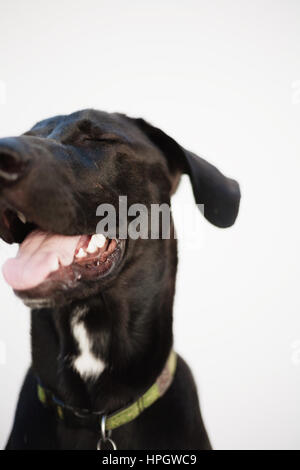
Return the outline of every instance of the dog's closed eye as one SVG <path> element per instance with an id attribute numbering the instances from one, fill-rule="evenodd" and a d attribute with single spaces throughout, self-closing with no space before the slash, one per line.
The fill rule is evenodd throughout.
<path id="1" fill-rule="evenodd" d="M 103 134 L 97 137 L 97 136 L 90 135 L 92 136 L 82 136 L 80 140 L 82 142 L 95 142 L 114 143 L 124 143 L 121 137 L 117 135 L 111 134 Z"/>
<path id="2" fill-rule="evenodd" d="M 102 129 L 91 121 L 86 119 L 81 121 L 77 124 L 77 128 L 79 132 L 76 140 L 81 143 L 95 143 L 99 142 L 106 143 L 123 143 L 124 141 L 121 136 L 115 133 L 108 132 Z"/>
<path id="3" fill-rule="evenodd" d="M 72 146 L 77 145 L 88 144 L 88 145 L 100 143 L 106 144 L 125 143 L 121 136 L 115 134 L 104 132 L 99 129 L 87 132 L 78 131 L 78 130 L 74 131 L 69 135 L 63 139 L 62 143 L 67 145 L 71 144 Z"/>

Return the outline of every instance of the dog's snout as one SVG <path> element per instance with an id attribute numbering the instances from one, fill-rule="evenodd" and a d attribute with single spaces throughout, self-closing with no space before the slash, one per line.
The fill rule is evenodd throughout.
<path id="1" fill-rule="evenodd" d="M 24 158 L 23 158 L 17 143 L 16 140 L 18 139 L 0 139 L 0 179 L 3 184 L 7 183 L 7 184 L 15 182 L 22 176 L 24 170 L 25 164 Z"/>

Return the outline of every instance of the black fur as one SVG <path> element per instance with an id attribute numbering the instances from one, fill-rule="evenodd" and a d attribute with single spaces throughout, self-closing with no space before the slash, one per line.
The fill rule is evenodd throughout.
<path id="1" fill-rule="evenodd" d="M 172 237 L 167 240 L 127 240 L 125 254 L 119 267 L 112 275 L 100 282 L 80 281 L 68 288 L 58 281 L 18 294 L 27 302 L 41 298 L 40 307 L 32 310 L 32 364 L 21 391 L 12 432 L 7 445 L 7 449 L 95 449 L 99 434 L 86 429 L 68 427 L 65 423 L 56 421 L 52 411 L 43 407 L 37 400 L 35 375 L 64 402 L 72 406 L 110 412 L 137 398 L 154 382 L 162 369 L 173 343 L 172 330 L 172 314 L 177 262 L 176 240 Z M 59 116 L 38 123 L 32 130 L 20 137 L 0 140 L 0 212 L 1 216 L 0 231 L 2 238 L 8 242 L 21 241 L 26 234 L 21 232 L 15 221 L 8 230 L 2 215 L 9 209 L 24 212 L 33 223 L 44 230 L 69 235 L 94 233 L 97 222 L 96 207 L 103 202 L 117 205 L 119 195 L 128 195 L 128 204 L 142 203 L 149 207 L 151 203 L 170 203 L 170 196 L 176 189 L 181 174 L 186 171 L 190 175 L 196 202 L 205 204 L 204 216 L 218 227 L 231 226 L 237 215 L 240 196 L 237 183 L 227 178 L 207 162 L 185 150 L 163 132 L 140 119 L 131 119 L 123 115 L 86 110 L 67 116 Z M 115 430 L 112 435 L 119 449 L 210 449 L 210 444 L 201 418 L 195 384 L 188 366 L 179 357 L 175 378 L 166 394 L 134 421 Z M 80 307 L 88 308 L 85 325 L 93 340 L 94 353 L 106 363 L 106 368 L 96 381 L 84 381 L 71 366 L 71 359 L 77 352 L 77 346 L 71 331 L 70 319 L 75 309 Z"/>

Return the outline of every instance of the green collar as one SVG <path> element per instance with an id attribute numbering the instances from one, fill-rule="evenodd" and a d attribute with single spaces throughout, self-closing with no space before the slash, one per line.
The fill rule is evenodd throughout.
<path id="1" fill-rule="evenodd" d="M 167 391 L 171 384 L 176 370 L 176 364 L 177 360 L 176 353 L 172 350 L 170 354 L 163 370 L 153 385 L 140 397 L 136 401 L 129 405 L 106 416 L 104 412 L 95 412 L 83 409 L 79 409 L 66 405 L 58 399 L 55 396 L 51 391 L 43 387 L 38 380 L 37 391 L 39 400 L 43 405 L 51 407 L 55 409 L 58 418 L 74 426 L 74 420 L 80 427 L 91 427 L 99 429 L 103 422 L 102 420 L 105 416 L 105 431 L 110 431 L 130 422 L 137 418 L 145 409 L 149 407 L 162 396 Z"/>

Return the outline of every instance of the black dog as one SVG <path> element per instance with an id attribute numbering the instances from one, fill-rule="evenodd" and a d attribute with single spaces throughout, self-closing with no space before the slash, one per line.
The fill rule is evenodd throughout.
<path id="1" fill-rule="evenodd" d="M 117 236 L 92 238 L 99 220 L 95 210 L 101 203 L 112 204 L 118 210 L 119 195 L 127 195 L 129 206 L 136 203 L 143 204 L 150 209 L 151 204 L 170 204 L 170 198 L 176 189 L 182 172 L 190 176 L 196 202 L 204 205 L 204 216 L 219 228 L 233 225 L 238 212 L 240 196 L 238 184 L 222 175 L 216 168 L 183 148 L 163 132 L 141 119 L 132 119 L 123 115 L 87 110 L 66 116 L 59 116 L 40 122 L 21 137 L 0 139 L 0 235 L 8 243 L 21 243 L 19 256 L 4 265 L 4 275 L 15 291 L 32 310 L 32 363 L 21 391 L 12 432 L 7 445 L 7 449 L 95 449 L 101 436 L 100 446 L 115 444 L 120 449 L 209 449 L 210 445 L 200 413 L 196 389 L 190 370 L 182 359 L 172 356 L 164 370 L 172 347 L 172 314 L 177 262 L 176 241 L 171 221 L 171 236 L 167 239 L 118 239 L 121 224 L 117 224 Z M 111 415 L 119 416 L 111 428 L 107 424 Z M 126 407 L 121 420 L 119 411 Z M 111 441 L 107 440 L 113 427 Z M 128 215 L 127 224 L 133 219 Z"/>

